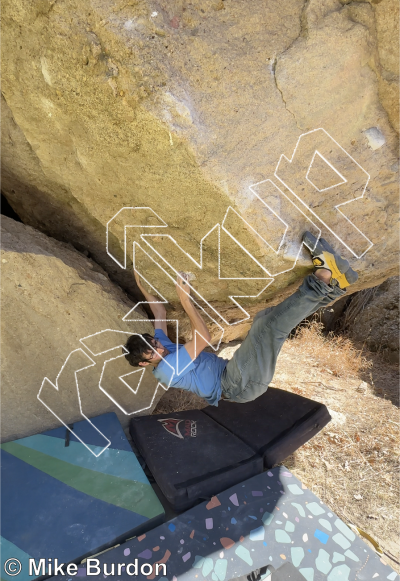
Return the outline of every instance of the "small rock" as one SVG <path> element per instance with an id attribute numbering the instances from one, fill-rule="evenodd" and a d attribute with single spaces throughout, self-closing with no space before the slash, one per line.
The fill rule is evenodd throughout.
<path id="1" fill-rule="evenodd" d="M 382 132 L 376 127 L 373 127 L 368 129 L 364 132 L 368 140 L 369 145 L 371 149 L 376 150 L 383 146 L 386 142 L 386 140 Z"/>
<path id="2" fill-rule="evenodd" d="M 332 419 L 332 424 L 335 425 L 342 425 L 346 423 L 346 417 L 343 413 L 339 412 L 335 412 L 335 411 L 328 408 L 328 411 Z"/>
<path id="3" fill-rule="evenodd" d="M 355 494 L 357 495 L 354 495 L 354 498 L 357 500 L 362 500 L 363 498 L 363 496 L 359 494 Z"/>
<path id="4" fill-rule="evenodd" d="M 356 389 L 356 391 L 365 393 L 367 391 L 368 387 L 368 383 L 364 381 L 362 381 L 358 386 Z"/>

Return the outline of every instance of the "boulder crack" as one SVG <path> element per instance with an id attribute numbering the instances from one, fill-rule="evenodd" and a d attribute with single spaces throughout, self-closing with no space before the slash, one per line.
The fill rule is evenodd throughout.
<path id="1" fill-rule="evenodd" d="M 276 67 L 278 60 L 277 58 L 274 58 L 271 64 L 271 72 L 274 79 L 275 85 L 279 93 L 284 104 L 285 108 L 292 116 L 295 122 L 297 127 L 301 130 L 301 128 L 298 123 L 295 114 L 290 110 L 284 97 L 282 89 L 279 86 L 276 74 Z"/>
<path id="2" fill-rule="evenodd" d="M 276 87 L 279 93 L 284 104 L 285 108 L 293 117 L 297 127 L 301 130 L 302 129 L 299 125 L 296 117 L 294 113 L 290 110 L 284 97 L 283 92 L 278 83 L 276 72 L 276 66 L 279 58 L 292 48 L 295 43 L 300 37 L 307 38 L 308 34 L 308 27 L 306 14 L 306 10 L 310 0 L 304 0 L 303 7 L 300 16 L 300 32 L 284 51 L 281 52 L 278 56 L 273 58 L 271 65 L 271 73 L 273 76 Z"/>

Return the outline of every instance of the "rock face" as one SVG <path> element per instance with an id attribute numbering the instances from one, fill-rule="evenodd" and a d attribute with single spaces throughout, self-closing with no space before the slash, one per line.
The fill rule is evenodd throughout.
<path id="1" fill-rule="evenodd" d="M 382 353 L 391 363 L 399 363 L 399 277 L 392 277 L 375 289 L 365 301 L 362 296 L 356 295 L 350 305 L 354 311 L 355 316 L 351 317 L 351 321 L 348 325 L 348 330 L 351 336 L 357 340 L 364 343 L 370 350 Z"/>
<path id="2" fill-rule="evenodd" d="M 143 410 L 139 413 L 149 413 L 161 395 L 162 388 L 152 402 L 157 383 L 151 373 L 145 373 L 136 395 L 132 392 L 138 384 L 138 375 L 121 355 L 121 340 L 135 332 L 151 332 L 153 325 L 142 315 L 133 313 L 131 322 L 121 321 L 133 306 L 124 293 L 110 281 L 103 270 L 70 247 L 11 219 L 2 217 L 2 277 L 2 441 L 34 434 L 61 425 L 55 416 L 36 398 L 45 376 L 41 399 L 60 419 L 69 424 L 81 419 L 76 383 L 77 378 L 83 414 L 90 417 L 109 411 L 116 411 L 124 427 L 130 418 L 120 408 L 128 412 Z M 80 339 L 96 334 L 110 328 L 114 333 L 101 333 L 81 343 Z M 124 379 L 131 389 L 118 378 L 130 373 Z M 57 383 L 59 392 L 49 382 Z"/>
<path id="3" fill-rule="evenodd" d="M 397 107 L 398 46 L 396 29 L 398 0 L 348 3 L 335 0 L 252 0 L 206 0 L 199 4 L 173 0 L 98 0 L 62 3 L 51 0 L 6 0 L 3 7 L 3 191 L 24 222 L 86 251 L 128 292 L 136 294 L 131 269 L 132 241 L 141 242 L 134 260 L 161 294 L 175 306 L 174 271 L 187 270 L 196 276 L 194 283 L 218 329 L 239 321 L 244 315 L 229 296 L 253 296 L 238 301 L 245 306 L 277 301 L 300 280 L 311 264 L 300 242 L 302 230 L 321 231 L 331 243 L 336 243 L 361 275 L 355 291 L 397 274 Z M 229 340 L 243 334 L 244 328 L 229 326 Z M 319 129 L 301 139 L 293 163 L 289 163 L 300 135 Z M 352 201 L 339 212 L 334 206 Z M 109 221 L 108 247 L 106 251 L 106 231 Z"/>

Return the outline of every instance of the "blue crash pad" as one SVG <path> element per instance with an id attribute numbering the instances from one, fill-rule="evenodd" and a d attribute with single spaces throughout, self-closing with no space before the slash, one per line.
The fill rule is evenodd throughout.
<path id="1" fill-rule="evenodd" d="M 132 536 L 142 533 L 164 521 L 164 511 L 129 444 L 115 413 L 108 413 L 90 420 L 110 440 L 112 444 L 98 456 L 93 455 L 104 449 L 104 440 L 90 425 L 86 420 L 74 423 L 72 433 L 64 427 L 3 444 L 0 448 L 2 479 L 1 502 L 1 525 L 2 579 L 12 579 L 4 571 L 4 563 L 10 558 L 18 558 L 22 564 L 22 571 L 18 576 L 18 581 L 37 578 L 28 574 L 28 559 L 56 558 L 61 562 L 80 562 L 86 555 L 98 552 Z M 74 433 L 89 445 L 90 451 L 75 437 Z"/>

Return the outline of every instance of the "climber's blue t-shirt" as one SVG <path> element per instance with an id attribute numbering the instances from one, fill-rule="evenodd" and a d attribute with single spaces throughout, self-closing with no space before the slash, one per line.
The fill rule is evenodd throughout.
<path id="1" fill-rule="evenodd" d="M 227 360 L 220 358 L 214 354 L 202 351 L 193 362 L 188 352 L 182 344 L 177 345 L 169 340 L 165 333 L 160 329 L 156 329 L 154 337 L 160 341 L 170 352 L 153 370 L 154 376 L 165 386 L 180 388 L 190 391 L 203 398 L 211 405 L 217 405 L 221 395 L 221 375 L 228 362 Z"/>

